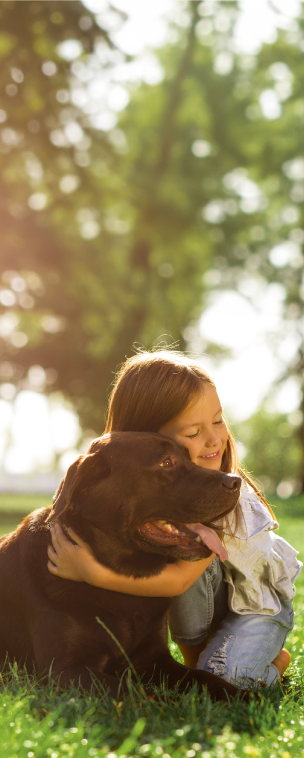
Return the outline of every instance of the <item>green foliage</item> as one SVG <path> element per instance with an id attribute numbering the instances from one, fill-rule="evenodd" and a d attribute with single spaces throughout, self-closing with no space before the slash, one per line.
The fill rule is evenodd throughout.
<path id="1" fill-rule="evenodd" d="M 234 425 L 233 429 L 236 436 L 246 447 L 246 454 L 242 462 L 248 471 L 258 479 L 269 494 L 273 494 L 281 480 L 294 480 L 300 487 L 302 472 L 302 448 L 298 429 L 291 424 L 287 415 L 268 413 L 263 407 L 246 421 Z"/>
<path id="2" fill-rule="evenodd" d="M 188 195 L 181 188 L 180 169 L 176 167 L 177 176 L 165 175 L 164 157 L 168 160 L 170 148 L 164 111 L 168 107 L 161 93 L 159 108 L 145 108 L 152 89 L 143 93 L 141 112 L 147 114 L 140 140 L 137 133 L 132 143 L 133 111 L 129 112 L 130 150 L 126 156 L 115 150 L 115 131 L 109 135 L 92 130 L 88 117 L 72 104 L 62 108 L 61 101 L 69 98 L 70 66 L 58 56 L 57 43 L 69 32 L 75 38 L 80 38 L 85 50 L 94 51 L 96 63 L 100 34 L 90 13 L 92 28 L 84 40 L 78 26 L 81 6 L 69 2 L 69 8 L 47 3 L 34 5 L 25 3 L 17 23 L 14 3 L 2 9 L 3 25 L 9 35 L 12 26 L 19 36 L 19 44 L 6 59 L 7 79 L 24 77 L 19 88 L 3 80 L 4 104 L 8 106 L 8 129 L 4 130 L 2 165 L 6 186 L 3 195 L 9 196 L 3 225 L 6 230 L 7 245 L 2 257 L 3 280 L 10 286 L 12 277 L 4 273 L 13 266 L 21 275 L 27 294 L 17 298 L 16 327 L 3 344 L 4 363 L 13 380 L 23 382 L 26 369 L 36 363 L 58 373 L 58 386 L 73 398 L 84 421 L 101 432 L 105 392 L 112 372 L 137 338 L 151 344 L 160 333 L 170 331 L 175 338 L 186 322 L 195 298 L 200 300 L 201 286 L 198 270 L 208 265 L 208 252 L 198 243 L 191 227 L 192 219 L 183 210 Z M 191 62 L 189 43 L 185 54 L 181 51 L 172 85 L 174 106 L 171 117 L 175 118 L 181 97 L 181 84 Z M 82 126 L 83 138 L 69 144 L 65 134 L 72 122 Z M 67 176 L 80 186 L 76 194 L 57 190 Z M 87 55 L 84 51 L 81 62 L 71 66 L 75 84 L 78 70 L 89 71 Z M 45 75 L 47 57 L 58 68 L 53 76 Z M 188 38 L 191 43 L 197 12 L 194 2 L 194 21 Z M 180 286 L 186 277 L 190 283 L 189 291 Z M 53 19 L 57 12 L 63 16 L 60 25 Z M 39 274 L 40 282 L 31 276 L 32 270 Z M 164 273 L 160 275 L 157 269 L 164 263 Z M 107 51 L 109 67 L 111 49 L 108 44 Z M 176 276 L 172 278 L 174 256 Z M 13 359 L 18 349 L 18 363 Z M 28 241 L 24 252 L 24 236 Z M 27 346 L 20 350 L 22 340 Z"/>
<path id="3" fill-rule="evenodd" d="M 301 534 L 301 530 L 297 529 L 299 526 L 299 519 L 303 518 L 304 512 L 304 501 L 303 496 L 300 495 L 286 500 L 279 499 L 278 497 L 271 497 L 271 503 L 275 510 L 279 522 L 281 523 L 282 519 L 284 524 L 283 529 L 284 533 L 283 535 L 285 539 L 295 546 L 298 550 L 302 551 Z M 290 530 L 290 528 L 294 528 L 294 534 L 292 538 L 286 535 L 286 529 Z"/>
<path id="4" fill-rule="evenodd" d="M 237 2 L 220 0 L 211 9 L 196 0 L 183 4 L 189 18 L 188 26 L 173 25 L 174 40 L 158 53 L 165 74 L 159 85 L 130 87 L 130 103 L 119 116 L 117 125 L 107 131 L 94 128 L 94 118 L 85 105 L 94 65 L 103 83 L 123 57 L 91 13 L 78 2 L 47 1 L 0 4 L 2 72 L 0 87 L 1 107 L 8 117 L 1 127 L 0 161 L 2 180 L 0 221 L 4 240 L 1 255 L 3 309 L 16 319 L 2 324 L 2 381 L 13 381 L 20 387 L 28 386 L 27 370 L 35 363 L 47 370 L 45 390 L 59 389 L 72 399 L 84 424 L 99 433 L 103 428 L 105 395 L 116 367 L 131 351 L 134 340 L 150 347 L 164 332 L 184 345 L 189 320 L 195 323 L 202 309 L 203 275 L 212 267 L 217 288 L 237 287 L 245 297 L 256 299 L 269 283 L 280 287 L 286 305 L 287 329 L 298 337 L 299 350 L 289 372 L 302 377 L 301 318 L 303 311 L 302 270 L 303 217 L 302 130 L 304 103 L 302 95 L 303 15 L 295 22 L 293 35 L 281 28 L 275 42 L 263 46 L 257 57 L 234 53 L 231 47 L 232 30 L 240 8 Z M 72 64 L 60 57 L 58 43 L 71 38 L 82 44 L 82 51 Z M 277 117 L 267 118 L 260 104 L 269 89 L 277 100 Z M 286 240 L 289 244 L 284 260 L 269 251 Z M 19 284 L 14 281 L 13 270 L 19 274 Z M 101 115 L 106 104 L 99 102 Z"/>

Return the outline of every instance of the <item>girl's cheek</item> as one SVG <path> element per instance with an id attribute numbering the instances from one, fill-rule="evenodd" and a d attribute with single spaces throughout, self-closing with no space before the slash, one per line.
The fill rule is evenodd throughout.
<path id="1" fill-rule="evenodd" d="M 186 444 L 184 440 L 181 444 L 182 444 L 188 449 L 191 461 L 195 463 L 195 458 L 196 460 L 197 455 L 196 451 L 195 446 L 192 441 L 187 441 Z"/>
<path id="2" fill-rule="evenodd" d="M 188 449 L 191 460 L 193 460 L 194 455 L 193 454 L 193 446 L 189 440 L 184 438 L 176 438 L 175 440 L 177 443 L 178 444 Z"/>

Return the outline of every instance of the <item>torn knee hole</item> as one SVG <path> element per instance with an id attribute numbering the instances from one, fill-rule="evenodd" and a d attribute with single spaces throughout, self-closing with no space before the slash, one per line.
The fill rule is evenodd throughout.
<path id="1" fill-rule="evenodd" d="M 228 644 L 236 637 L 233 635 L 226 635 L 222 643 L 218 649 L 214 651 L 210 657 L 207 662 L 207 668 L 212 671 L 216 675 L 223 676 L 226 668 L 228 649 L 232 646 Z"/>

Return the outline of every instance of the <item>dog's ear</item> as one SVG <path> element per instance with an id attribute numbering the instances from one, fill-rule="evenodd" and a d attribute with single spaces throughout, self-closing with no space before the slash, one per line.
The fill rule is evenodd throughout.
<path id="1" fill-rule="evenodd" d="M 64 479 L 62 480 L 54 497 L 52 505 L 52 509 L 46 521 L 51 521 L 60 517 L 65 511 L 73 506 L 76 492 L 86 491 L 93 482 L 100 481 L 110 475 L 111 470 L 103 454 L 99 451 L 86 455 L 79 456 L 70 466 Z"/>

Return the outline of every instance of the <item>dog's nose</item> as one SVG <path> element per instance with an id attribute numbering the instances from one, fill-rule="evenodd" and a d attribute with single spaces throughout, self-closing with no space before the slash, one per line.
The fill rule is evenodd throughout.
<path id="1" fill-rule="evenodd" d="M 225 474 L 222 484 L 224 487 L 230 490 L 235 491 L 239 488 L 240 482 L 240 478 L 232 474 Z"/>

